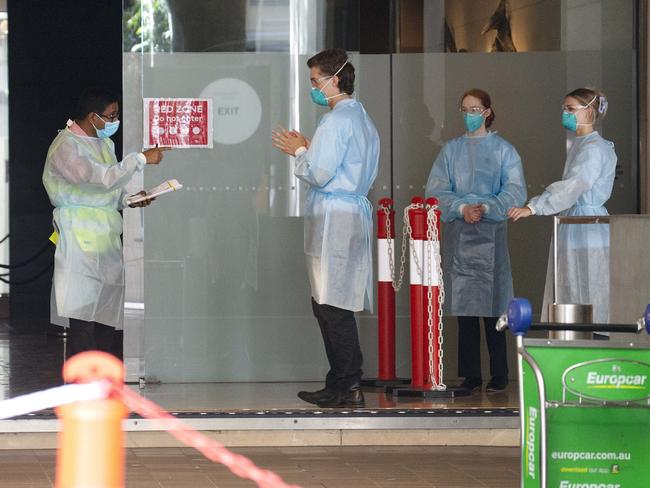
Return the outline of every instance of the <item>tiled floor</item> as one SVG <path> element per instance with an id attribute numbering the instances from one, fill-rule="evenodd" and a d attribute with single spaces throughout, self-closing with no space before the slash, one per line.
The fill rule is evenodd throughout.
<path id="1" fill-rule="evenodd" d="M 519 452 L 518 448 L 480 447 L 419 447 L 339 447 L 241 448 L 236 451 L 249 457 L 260 466 L 275 471 L 288 482 L 307 488 L 359 488 L 368 487 L 391 488 L 423 488 L 516 487 L 519 483 Z M 294 396 L 301 389 L 316 389 L 320 385 L 307 383 L 245 384 L 177 384 L 148 385 L 143 389 L 133 388 L 172 411 L 222 411 L 254 409 L 298 409 L 311 407 Z M 251 482 L 239 479 L 222 466 L 214 464 L 190 448 L 138 448 L 127 450 L 127 488 L 204 488 L 256 486 Z M 0 316 L 0 399 L 59 385 L 62 362 L 62 342 L 55 337 L 9 334 L 6 317 Z M 0 450 L 0 488 L 52 488 L 54 481 L 55 451 L 40 450 Z M 517 407 L 516 387 L 510 387 L 506 393 L 494 395 L 476 393 L 470 397 L 427 402 L 395 399 L 378 391 L 367 391 L 366 396 L 368 409 Z"/>
<path id="2" fill-rule="evenodd" d="M 307 488 L 472 488 L 476 487 L 513 488 L 519 486 L 519 452 L 514 448 L 386 447 L 339 447 L 335 448 L 260 448 L 238 449 L 237 452 L 249 457 L 261 467 L 275 471 L 287 482 Z M 239 479 L 222 466 L 212 463 L 191 449 L 132 449 L 127 451 L 127 488 L 217 488 L 254 487 L 254 483 Z M 52 486 L 54 477 L 55 452 L 42 450 L 38 451 L 0 451 L 0 488 L 17 488 L 22 487 L 43 488 Z"/>

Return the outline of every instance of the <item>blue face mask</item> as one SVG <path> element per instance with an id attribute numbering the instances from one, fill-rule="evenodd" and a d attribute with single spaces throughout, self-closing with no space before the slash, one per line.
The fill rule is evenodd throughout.
<path id="1" fill-rule="evenodd" d="M 463 118 L 466 129 L 469 133 L 473 133 L 481 127 L 484 121 L 484 118 L 482 114 L 477 114 L 463 113 Z"/>
<path id="2" fill-rule="evenodd" d="M 563 111 L 562 116 L 562 124 L 564 128 L 573 132 L 577 131 L 577 118 L 575 114 L 567 111 Z"/>
<path id="3" fill-rule="evenodd" d="M 313 102 L 318 105 L 323 106 L 328 106 L 329 99 L 336 98 L 345 95 L 345 93 L 340 93 L 336 95 L 330 97 L 326 97 L 322 90 L 331 83 L 332 79 L 339 74 L 343 67 L 349 63 L 347 59 L 340 68 L 333 75 L 329 77 L 329 81 L 321 88 L 312 88 L 310 95 Z M 318 81 L 322 80 L 324 78 L 320 78 Z"/>
<path id="4" fill-rule="evenodd" d="M 321 90 L 317 88 L 312 88 L 311 93 L 311 98 L 314 103 L 321 106 L 327 106 L 328 104 L 328 100 L 327 98 Z"/>
<path id="5" fill-rule="evenodd" d="M 103 129 L 99 129 L 91 122 L 96 131 L 97 137 L 102 138 L 108 138 L 115 134 L 119 128 L 120 124 L 120 121 L 112 121 L 114 122 L 105 121 L 105 125 Z M 98 114 L 96 115 L 101 118 Z"/>
<path id="6" fill-rule="evenodd" d="M 576 132 L 579 125 L 587 126 L 594 125 L 588 123 L 582 124 L 578 124 L 577 117 L 575 112 L 569 112 L 565 109 L 562 114 L 562 124 L 564 128 L 571 131 Z M 589 108 L 598 96 L 596 94 L 592 99 L 587 105 L 581 106 L 573 106 L 573 109 L 579 111 Z M 606 110 L 606 100 L 604 103 L 604 107 Z"/>

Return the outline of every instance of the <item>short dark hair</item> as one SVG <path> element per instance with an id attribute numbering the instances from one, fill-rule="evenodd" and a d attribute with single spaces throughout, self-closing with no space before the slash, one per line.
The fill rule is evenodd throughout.
<path id="1" fill-rule="evenodd" d="M 346 51 L 342 49 L 329 49 L 322 51 L 310 58 L 307 62 L 309 68 L 317 67 L 325 76 L 332 76 L 340 69 L 342 70 L 336 75 L 339 79 L 338 87 L 340 91 L 350 95 L 354 93 L 355 70 L 354 66 L 350 63 Z M 341 68 L 345 63 L 345 67 Z"/>
<path id="2" fill-rule="evenodd" d="M 74 119 L 80 120 L 85 118 L 90 113 L 102 114 L 108 105 L 119 101 L 117 94 L 113 91 L 107 88 L 101 87 L 90 87 L 83 90 L 78 100 Z"/>
<path id="3" fill-rule="evenodd" d="M 485 123 L 486 128 L 488 128 L 493 124 L 495 117 L 494 110 L 491 105 L 491 99 L 488 93 L 480 89 L 475 88 L 467 91 L 463 94 L 460 100 L 461 104 L 467 96 L 471 96 L 480 100 L 482 104 L 485 109 L 491 109 L 490 115 L 486 118 Z"/>

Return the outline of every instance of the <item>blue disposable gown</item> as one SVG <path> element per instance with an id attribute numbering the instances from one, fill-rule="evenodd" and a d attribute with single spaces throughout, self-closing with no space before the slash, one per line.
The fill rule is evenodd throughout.
<path id="1" fill-rule="evenodd" d="M 320 304 L 326 304 L 352 311 L 372 310 L 373 285 L 372 278 L 372 207 L 366 196 L 377 175 L 380 148 L 378 132 L 361 103 L 353 99 L 346 99 L 337 103 L 333 109 L 321 118 L 309 149 L 296 158 L 295 176 L 309 184 L 305 210 L 304 246 L 313 299 Z"/>
<path id="2" fill-rule="evenodd" d="M 522 206 L 526 199 L 526 188 L 520 156 L 512 145 L 494 132 L 490 132 L 486 136 L 476 137 L 463 136 L 452 140 L 445 144 L 435 161 L 427 183 L 426 197 L 435 197 L 439 200 L 442 213 L 442 261 L 444 284 L 446 291 L 445 309 L 450 315 L 494 317 L 503 313 L 513 296 L 513 288 L 507 238 L 507 212 L 512 206 Z M 463 204 L 484 204 L 488 209 L 479 223 L 471 224 L 464 221 L 461 210 Z"/>
<path id="3" fill-rule="evenodd" d="M 54 209 L 53 214 L 54 226 L 59 235 L 55 256 L 55 266 L 53 280 L 53 295 L 56 306 L 53 310 L 59 317 L 93 321 L 122 329 L 124 302 L 124 270 L 121 238 L 122 230 L 122 217 L 118 211 L 124 207 L 127 195 L 124 188 L 129 182 L 136 171 L 142 171 L 146 162 L 144 155 L 136 153 L 129 154 L 122 162 L 117 162 L 113 142 L 109 139 L 79 136 L 67 128 L 60 132 L 49 147 L 42 180 Z"/>
<path id="4" fill-rule="evenodd" d="M 614 182 L 617 159 L 613 143 L 602 138 L 599 133 L 595 131 L 585 136 L 576 137 L 568 153 L 562 180 L 549 185 L 542 194 L 531 199 L 528 204 L 537 215 L 590 216 L 608 215 L 607 209 L 603 206 L 610 197 Z M 558 290 L 557 303 L 593 304 L 593 321 L 603 324 L 609 320 L 609 227 L 605 224 L 559 225 L 558 240 Z M 547 273 L 542 319 L 546 321 L 548 304 L 553 302 L 553 257 L 551 248 Z"/>

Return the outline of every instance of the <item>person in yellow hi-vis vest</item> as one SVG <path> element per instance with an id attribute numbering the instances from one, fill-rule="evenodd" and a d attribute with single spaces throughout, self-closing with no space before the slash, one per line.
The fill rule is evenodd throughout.
<path id="1" fill-rule="evenodd" d="M 85 350 L 96 349 L 110 352 L 115 328 L 122 329 L 124 301 L 124 268 L 121 238 L 122 230 L 122 218 L 119 212 L 127 205 L 125 188 L 135 173 L 141 172 L 146 164 L 159 164 L 166 148 L 153 148 L 141 153 L 131 153 L 118 163 L 111 137 L 119 128 L 119 106 L 117 96 L 105 89 L 93 88 L 84 90 L 80 97 L 76 114 L 58 134 L 48 149 L 42 180 L 54 209 L 53 214 L 54 233 L 52 239 L 56 245 L 52 300 L 52 315 L 65 319 L 63 325 L 69 325 L 68 357 Z M 146 200 L 130 207 L 150 205 L 151 200 Z"/>

